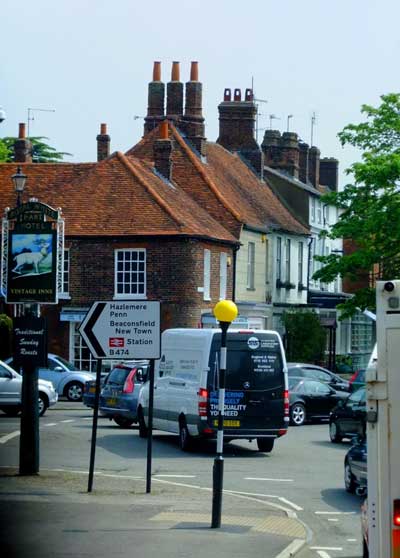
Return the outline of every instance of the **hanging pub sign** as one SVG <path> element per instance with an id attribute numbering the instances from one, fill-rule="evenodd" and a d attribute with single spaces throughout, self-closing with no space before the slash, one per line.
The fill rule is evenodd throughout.
<path id="1" fill-rule="evenodd" d="M 58 211 L 46 205 L 36 201 L 32 201 L 6 212 L 6 217 L 3 221 L 2 268 L 2 286 L 6 296 L 6 303 L 28 303 L 51 304 L 57 303 L 61 280 L 63 251 L 63 224 Z"/>

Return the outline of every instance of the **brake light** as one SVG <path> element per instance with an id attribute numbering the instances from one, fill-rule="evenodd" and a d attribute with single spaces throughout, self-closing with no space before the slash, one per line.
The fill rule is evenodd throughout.
<path id="1" fill-rule="evenodd" d="M 288 390 L 284 390 L 284 416 L 288 417 L 289 415 L 289 392 Z"/>
<path id="2" fill-rule="evenodd" d="M 393 503 L 393 522 L 394 526 L 399 527 L 400 527 L 400 499 L 395 499 Z"/>
<path id="3" fill-rule="evenodd" d="M 198 402 L 198 412 L 199 416 L 207 416 L 208 393 L 208 389 L 200 388 L 198 392 L 199 399 Z"/>
<path id="4" fill-rule="evenodd" d="M 135 385 L 134 383 L 134 379 L 136 372 L 136 368 L 135 368 L 131 370 L 131 371 L 128 375 L 125 381 L 123 389 L 123 393 L 133 393 Z"/>

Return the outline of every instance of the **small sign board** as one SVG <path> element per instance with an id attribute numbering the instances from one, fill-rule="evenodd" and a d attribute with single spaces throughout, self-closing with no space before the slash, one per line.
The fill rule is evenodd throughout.
<path id="1" fill-rule="evenodd" d="M 14 326 L 13 333 L 13 352 L 14 358 L 13 362 L 15 369 L 25 368 L 26 363 L 31 367 L 47 367 L 47 331 L 45 319 L 40 317 L 16 317 L 13 321 Z"/>
<path id="2" fill-rule="evenodd" d="M 140 359 L 160 359 L 160 305 L 159 301 L 133 300 L 116 300 L 114 301 L 96 301 L 89 310 L 79 329 L 80 334 L 88 346 L 93 356 L 98 359 L 119 359 L 123 360 Z"/>

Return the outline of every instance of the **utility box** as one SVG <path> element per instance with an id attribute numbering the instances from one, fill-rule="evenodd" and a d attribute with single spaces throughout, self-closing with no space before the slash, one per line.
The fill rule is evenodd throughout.
<path id="1" fill-rule="evenodd" d="M 371 359 L 366 372 L 367 402 L 368 477 L 368 522 L 369 556 L 373 558 L 400 558 L 400 280 L 377 282 L 376 291 L 377 321 L 377 348 Z"/>

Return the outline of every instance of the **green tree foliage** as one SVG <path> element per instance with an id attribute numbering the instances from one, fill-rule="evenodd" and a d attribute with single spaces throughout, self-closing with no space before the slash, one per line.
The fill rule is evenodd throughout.
<path id="1" fill-rule="evenodd" d="M 12 353 L 12 332 L 13 324 L 12 319 L 5 314 L 0 314 L 0 337 L 1 341 L 0 346 L 0 359 L 4 360 L 9 357 Z"/>
<path id="2" fill-rule="evenodd" d="M 71 156 L 71 154 L 66 152 L 59 152 L 45 142 L 49 138 L 43 137 L 30 137 L 29 140 L 32 145 L 32 161 L 35 163 L 46 163 L 59 162 L 63 160 L 65 156 Z M 14 144 L 17 138 L 13 137 L 6 137 L 0 140 L 0 162 L 14 162 Z"/>
<path id="3" fill-rule="evenodd" d="M 311 363 L 318 363 L 323 362 L 326 345 L 326 330 L 321 324 L 318 315 L 311 311 L 285 312 L 282 319 L 286 330 L 286 355 L 288 361 L 295 361 Z"/>
<path id="4" fill-rule="evenodd" d="M 383 280 L 400 278 L 400 94 L 389 94 L 381 96 L 381 104 L 376 108 L 363 104 L 361 111 L 366 117 L 366 121 L 359 124 L 350 124 L 338 135 L 342 145 L 349 144 L 362 150 L 362 160 L 353 164 L 346 172 L 353 175 L 354 183 L 347 185 L 342 192 L 329 193 L 323 197 L 323 201 L 341 208 L 341 213 L 338 221 L 325 236 L 333 239 L 338 238 L 351 239 L 356 247 L 354 253 L 344 255 L 332 254 L 315 258 L 325 264 L 312 277 L 327 283 L 333 281 L 338 275 L 353 280 L 364 279 L 367 286 L 369 277 Z M 366 287 L 357 290 L 354 296 L 338 307 L 342 310 L 342 319 L 353 315 L 359 309 L 375 309 L 375 290 L 371 287 Z"/>

